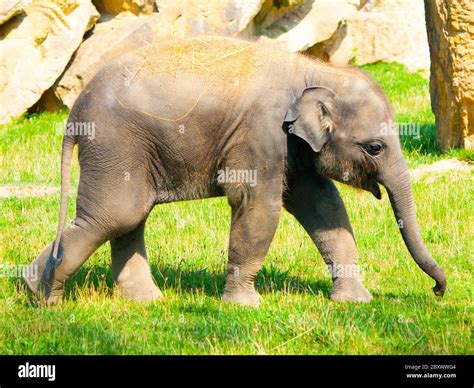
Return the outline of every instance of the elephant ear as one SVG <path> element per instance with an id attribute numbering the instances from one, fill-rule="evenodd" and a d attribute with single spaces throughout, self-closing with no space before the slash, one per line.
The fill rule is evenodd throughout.
<path id="1" fill-rule="evenodd" d="M 332 104 L 335 93 L 329 88 L 318 86 L 313 86 L 303 90 L 302 94 L 294 98 L 287 111 L 284 120 L 287 126 L 289 133 L 297 136 L 303 139 L 310 145 L 314 152 L 319 152 L 324 145 L 329 139 L 329 135 L 333 125 L 329 108 Z"/>

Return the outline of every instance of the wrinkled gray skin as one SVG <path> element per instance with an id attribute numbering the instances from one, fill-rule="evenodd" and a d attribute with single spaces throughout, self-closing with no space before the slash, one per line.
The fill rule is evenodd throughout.
<path id="1" fill-rule="evenodd" d="M 258 306 L 259 296 L 254 287 L 254 280 L 262 264 L 275 232 L 283 205 L 299 221 L 309 234 L 328 265 L 335 267 L 357 265 L 358 252 L 346 210 L 332 179 L 367 190 L 380 199 L 379 183 L 386 188 L 406 246 L 419 267 L 436 281 L 434 294 L 443 295 L 446 285 L 445 275 L 427 251 L 422 241 L 416 219 L 409 172 L 403 158 L 398 136 L 380 130 L 392 117 L 386 98 L 370 78 L 356 69 L 338 69 L 301 57 L 285 55 L 281 60 L 274 58 L 252 76 L 249 86 L 222 81 L 210 83 L 197 76 L 140 73 L 139 77 L 130 78 L 130 71 L 140 67 L 138 58 L 130 53 L 102 70 L 81 94 L 70 113 L 69 122 L 95 122 L 96 132 L 94 140 L 84 136 L 64 136 L 62 170 L 62 198 L 57 243 L 47 246 L 33 264 L 38 264 L 40 279 L 26 279 L 31 290 L 48 303 L 57 303 L 63 292 L 64 284 L 102 243 L 110 240 L 112 251 L 112 275 L 120 293 L 127 298 L 137 300 L 152 300 L 163 296 L 151 276 L 144 241 L 144 227 L 148 215 L 155 204 L 226 195 L 232 210 L 227 278 L 223 301 Z M 369 301 L 371 296 L 358 277 L 334 274 L 330 299 L 344 301 Z M 76 143 L 79 148 L 80 177 L 75 219 L 63 232 L 72 150 Z M 217 182 L 217 170 L 257 170 L 257 184 L 253 186 L 245 182 Z"/>

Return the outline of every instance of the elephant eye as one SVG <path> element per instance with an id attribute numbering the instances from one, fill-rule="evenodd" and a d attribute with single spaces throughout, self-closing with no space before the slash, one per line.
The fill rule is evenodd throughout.
<path id="1" fill-rule="evenodd" d="M 382 143 L 378 141 L 373 141 L 371 142 L 362 144 L 362 148 L 370 155 L 372 156 L 376 156 L 379 155 L 382 151 L 384 147 Z"/>

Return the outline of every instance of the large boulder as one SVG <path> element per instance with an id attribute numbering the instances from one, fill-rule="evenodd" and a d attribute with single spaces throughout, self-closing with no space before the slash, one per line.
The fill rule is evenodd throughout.
<path id="1" fill-rule="evenodd" d="M 234 35 L 244 30 L 258 12 L 263 3 L 263 0 L 248 0 L 244 1 L 240 0 L 177 0 L 173 1 L 167 0 L 156 0 L 155 2 L 159 12 L 171 25 L 171 34 L 176 37 L 185 37 L 200 34 L 219 34 Z"/>
<path id="2" fill-rule="evenodd" d="M 91 28 L 100 16 L 89 0 L 57 0 L 53 3 L 39 0 L 35 0 L 25 8 L 26 15 L 16 17 L 0 27 L 0 123 L 5 123 L 21 115 L 39 99 L 45 90 L 49 89 L 63 71 L 74 52 L 80 44 L 86 31 Z"/>
<path id="3" fill-rule="evenodd" d="M 128 51 L 141 46 L 166 33 L 161 15 L 157 14 L 147 16 L 137 17 L 133 14 L 127 12 L 119 15 L 109 21 L 97 24 L 92 33 L 83 43 L 77 51 L 70 66 L 53 89 L 56 96 L 61 100 L 63 104 L 71 108 L 75 100 L 86 85 L 103 65 L 120 55 Z"/>
<path id="4" fill-rule="evenodd" d="M 304 51 L 326 61 L 337 64 L 356 63 L 360 65 L 380 61 L 394 61 L 404 64 L 412 71 L 429 69 L 429 53 L 424 18 L 423 2 L 416 0 L 392 0 L 388 1 L 372 0 L 316 0 L 312 1 L 292 0 L 284 1 L 266 0 L 261 9 L 245 32 L 251 35 L 272 39 L 291 52 Z"/>
<path id="5" fill-rule="evenodd" d="M 348 0 L 319 0 L 314 2 L 297 0 L 288 1 L 285 6 L 275 5 L 275 1 L 267 0 L 263 5 L 261 10 L 247 30 L 254 35 L 258 35 L 272 39 L 281 44 L 286 49 L 292 52 L 304 51 L 312 47 L 317 43 L 328 40 L 333 35 L 337 28 L 340 21 L 352 14 L 357 10 L 358 1 Z"/>
<path id="6" fill-rule="evenodd" d="M 398 62 L 405 65 L 410 71 L 423 70 L 429 70 L 430 61 L 426 30 L 424 20 L 424 12 L 423 3 L 418 0 L 393 0 L 389 1 L 367 0 L 357 12 L 350 13 L 343 17 L 331 38 L 312 47 L 309 52 L 336 64 L 344 64 L 353 63 L 361 65 L 379 61 Z"/>
<path id="7" fill-rule="evenodd" d="M 474 24 L 473 20 L 474 10 L 474 2 L 466 0 L 454 0 L 447 2 L 443 0 L 425 0 L 426 14 L 426 19 L 431 55 L 431 76 L 430 81 L 431 103 L 436 120 L 436 126 L 438 141 L 443 149 L 448 149 L 454 147 L 464 147 L 468 149 L 474 149 Z"/>
<path id="8" fill-rule="evenodd" d="M 71 107 L 80 92 L 102 65 L 120 55 L 153 39 L 183 38 L 200 34 L 219 34 L 272 40 L 292 52 L 305 52 L 331 62 L 339 64 L 355 63 L 364 64 L 381 60 L 401 62 L 411 70 L 429 69 L 429 55 L 422 3 L 418 0 L 312 0 L 80 0 L 3 0 L 0 10 L 0 17 L 12 18 L 0 28 L 0 123 L 19 115 L 42 98 L 33 109 L 55 109 L 62 104 Z M 101 21 L 81 44 L 85 32 L 93 26 L 99 16 L 90 1 L 102 12 Z M 20 16 L 11 17 L 20 11 Z"/>
<path id="9" fill-rule="evenodd" d="M 0 25 L 4 23 L 14 16 L 22 12 L 23 10 L 23 1 L 21 0 L 2 0 L 0 3 Z"/>

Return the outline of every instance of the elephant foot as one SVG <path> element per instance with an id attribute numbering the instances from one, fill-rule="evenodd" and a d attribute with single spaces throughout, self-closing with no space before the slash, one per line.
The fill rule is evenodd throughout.
<path id="1" fill-rule="evenodd" d="M 226 303 L 234 304 L 238 304 L 243 306 L 247 306 L 258 307 L 260 303 L 260 295 L 254 290 L 234 290 L 230 291 L 226 290 L 222 297 L 222 301 Z"/>
<path id="2" fill-rule="evenodd" d="M 57 304 L 62 298 L 64 291 L 64 281 L 59 281 L 56 276 L 65 280 L 65 277 L 55 270 L 48 266 L 48 262 L 51 260 L 50 255 L 52 246 L 51 245 L 46 248 L 43 251 L 31 264 L 31 265 L 24 270 L 22 277 L 29 289 L 39 300 L 41 304 L 50 305 Z M 52 280 L 48 284 L 45 280 L 45 271 L 50 271 L 51 273 L 47 274 Z"/>
<path id="3" fill-rule="evenodd" d="M 41 304 L 44 304 L 49 306 L 57 304 L 62 298 L 64 292 L 63 288 L 52 290 L 49 286 L 44 284 L 40 282 L 35 281 L 28 277 L 23 274 L 23 279 L 32 293 L 36 296 Z"/>
<path id="4" fill-rule="evenodd" d="M 27 267 L 22 276 L 23 279 L 31 292 L 36 296 L 38 296 L 39 292 L 40 284 L 40 279 L 37 274 L 33 276 L 29 274 L 37 272 L 33 270 L 33 265 L 32 265 L 28 267 Z"/>
<path id="5" fill-rule="evenodd" d="M 160 299 L 163 299 L 163 295 L 159 288 L 155 284 L 147 263 L 141 260 L 131 260 L 122 270 L 116 280 L 117 291 L 119 295 L 125 299 L 140 302 L 147 302 Z"/>
<path id="6" fill-rule="evenodd" d="M 62 298 L 64 292 L 64 288 L 60 287 L 53 289 L 40 280 L 33 279 L 29 276 L 23 275 L 23 279 L 32 293 L 37 297 L 40 303 L 46 305 L 50 306 L 59 303 Z"/>
<path id="7" fill-rule="evenodd" d="M 364 287 L 360 279 L 348 278 L 338 278 L 334 280 L 333 288 L 330 293 L 330 299 L 334 301 L 361 302 L 371 302 L 372 296 L 368 290 Z"/>
<path id="8" fill-rule="evenodd" d="M 118 295 L 125 299 L 140 302 L 148 302 L 156 300 L 160 300 L 164 298 L 163 294 L 158 287 L 154 284 L 149 284 L 145 286 L 136 282 L 128 281 L 126 282 L 122 282 L 119 284 L 117 286 Z"/>

